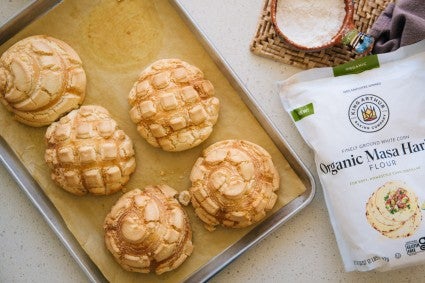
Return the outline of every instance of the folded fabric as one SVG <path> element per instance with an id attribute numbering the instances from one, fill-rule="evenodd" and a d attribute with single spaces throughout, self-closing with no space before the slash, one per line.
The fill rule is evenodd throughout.
<path id="1" fill-rule="evenodd" d="M 423 0 L 397 0 L 396 2 L 388 5 L 383 13 L 378 18 L 368 33 L 375 38 L 375 45 L 371 53 L 384 53 L 396 50 L 397 49 L 402 46 L 413 44 L 425 38 L 425 6 Z"/>

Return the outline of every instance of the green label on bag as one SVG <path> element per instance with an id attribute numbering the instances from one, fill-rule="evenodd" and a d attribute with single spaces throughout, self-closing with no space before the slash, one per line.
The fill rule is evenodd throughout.
<path id="1" fill-rule="evenodd" d="M 334 76 L 336 77 L 349 74 L 357 74 L 362 72 L 368 70 L 375 68 L 379 68 L 380 64 L 379 63 L 378 56 L 376 55 L 370 55 L 341 65 L 334 67 L 333 70 Z"/>
<path id="2" fill-rule="evenodd" d="M 314 108 L 312 103 L 310 103 L 306 105 L 295 109 L 291 111 L 291 114 L 295 122 L 296 122 L 310 115 L 314 114 Z"/>

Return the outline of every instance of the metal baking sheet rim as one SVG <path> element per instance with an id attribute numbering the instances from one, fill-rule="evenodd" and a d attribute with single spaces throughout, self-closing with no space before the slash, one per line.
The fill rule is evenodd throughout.
<path id="1" fill-rule="evenodd" d="M 204 282 L 211 278 L 239 256 L 286 222 L 309 204 L 315 195 L 315 182 L 312 175 L 271 121 L 255 101 L 255 98 L 249 90 L 243 86 L 240 79 L 225 59 L 218 51 L 202 29 L 181 3 L 177 0 L 169 0 L 204 46 L 217 65 L 238 92 L 243 100 L 266 131 L 301 179 L 307 188 L 305 192 L 269 217 L 234 244 L 215 257 L 185 280 L 185 282 Z M 107 280 L 85 252 L 68 229 L 57 210 L 14 153 L 0 135 L 0 160 L 19 186 L 37 209 L 68 251 L 78 264 L 91 282 L 106 282 Z M 0 39 L 2 44 L 37 17 L 47 12 L 60 2 L 60 0 L 41 0 L 35 1 L 0 27 Z"/>

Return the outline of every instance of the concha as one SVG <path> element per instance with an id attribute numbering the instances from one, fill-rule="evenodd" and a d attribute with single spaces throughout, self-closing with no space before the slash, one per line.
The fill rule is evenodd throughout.
<path id="1" fill-rule="evenodd" d="M 81 60 L 75 51 L 66 43 L 55 38 L 43 35 L 37 35 L 28 37 L 16 43 L 3 53 L 0 59 L 0 100 L 5 107 L 14 114 L 15 119 L 27 125 L 38 127 L 49 125 L 60 117 L 79 106 L 84 101 L 86 86 L 86 77 Z"/>
<path id="2" fill-rule="evenodd" d="M 219 100 L 214 95 L 214 88 L 211 82 L 205 79 L 201 70 L 196 67 L 178 59 L 164 59 L 155 62 L 142 72 L 129 94 L 129 102 L 131 106 L 130 115 L 133 122 L 137 124 L 138 131 L 151 145 L 161 148 L 166 151 L 181 151 L 195 147 L 209 137 L 218 118 L 219 110 Z"/>
<path id="3" fill-rule="evenodd" d="M 193 166 L 190 177 L 192 184 L 189 190 L 192 204 L 198 217 L 203 221 L 206 229 L 212 231 L 218 225 L 234 228 L 241 228 L 246 227 L 259 221 L 265 217 L 267 212 L 273 208 L 277 199 L 276 192 L 279 188 L 280 180 L 278 172 L 269 153 L 262 147 L 249 141 L 239 140 L 225 140 L 216 143 L 206 148 Z"/>
<path id="4" fill-rule="evenodd" d="M 135 189 L 123 195 L 112 208 L 105 220 L 104 225 L 106 246 L 121 266 L 128 271 L 147 273 L 154 272 L 158 274 L 173 270 L 181 265 L 191 254 L 193 250 L 192 239 L 192 233 L 188 217 L 178 202 L 174 197 L 177 193 L 174 189 L 166 185 L 148 186 L 143 190 Z"/>
<path id="5" fill-rule="evenodd" d="M 97 195 L 107 195 L 120 191 L 128 181 L 136 166 L 132 141 L 117 125 L 105 108 L 94 105 L 88 105 L 72 111 L 58 121 L 51 124 L 48 128 L 45 136 L 47 147 L 45 154 L 45 160 L 52 170 L 51 177 L 62 188 L 76 195 L 83 195 L 90 193 Z"/>

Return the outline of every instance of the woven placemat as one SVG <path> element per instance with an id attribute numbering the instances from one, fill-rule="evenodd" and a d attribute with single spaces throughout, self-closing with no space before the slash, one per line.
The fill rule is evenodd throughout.
<path id="1" fill-rule="evenodd" d="M 291 65 L 301 68 L 306 69 L 317 67 L 335 66 L 360 57 L 346 47 L 342 46 L 337 46 L 316 52 L 306 52 L 294 50 L 283 41 L 275 31 L 271 18 L 271 0 L 265 0 L 255 36 L 250 47 L 251 51 L 255 54 L 266 57 Z M 363 32 L 367 32 L 377 18 L 388 4 L 395 0 L 355 0 L 355 6 L 354 21 L 359 31 Z"/>

